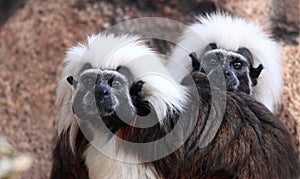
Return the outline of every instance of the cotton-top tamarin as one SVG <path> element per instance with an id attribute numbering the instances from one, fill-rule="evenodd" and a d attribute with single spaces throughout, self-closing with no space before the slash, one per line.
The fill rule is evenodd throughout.
<path id="1" fill-rule="evenodd" d="M 51 179 L 88 178 L 94 179 L 105 178 L 124 178 L 128 179 L 151 178 L 291 178 L 299 176 L 299 163 L 288 132 L 280 122 L 269 110 L 246 94 L 238 92 L 234 93 L 219 90 L 217 86 L 211 88 L 206 75 L 201 72 L 195 72 L 185 77 L 180 84 L 170 75 L 158 55 L 149 49 L 138 37 L 126 35 L 122 36 L 100 34 L 89 37 L 86 44 L 79 44 L 68 51 L 65 60 L 66 65 L 57 89 L 58 104 L 60 109 L 58 119 L 58 135 L 53 154 L 53 162 L 51 174 Z"/>
<path id="2" fill-rule="evenodd" d="M 214 67 L 219 65 L 223 69 L 228 91 L 240 91 L 249 94 L 267 107 L 270 111 L 274 112 L 281 99 L 283 82 L 282 77 L 282 72 L 281 55 L 280 50 L 276 43 L 265 33 L 262 26 L 239 17 L 234 17 L 228 14 L 219 12 L 207 15 L 197 17 L 197 21 L 185 29 L 176 46 L 171 54 L 169 61 L 167 65 L 175 79 L 181 80 L 190 72 L 199 70 L 209 75 L 213 73 Z M 185 70 L 180 70 L 179 66 L 183 66 Z"/>

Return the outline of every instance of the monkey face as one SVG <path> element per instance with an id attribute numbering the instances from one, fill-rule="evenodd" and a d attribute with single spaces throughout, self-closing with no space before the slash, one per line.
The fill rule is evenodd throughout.
<path id="1" fill-rule="evenodd" d="M 74 112 L 77 117 L 83 120 L 89 120 L 93 121 L 99 119 L 104 120 L 105 124 L 113 125 L 113 126 L 126 124 L 122 121 L 130 122 L 134 118 L 135 110 L 129 93 L 130 85 L 132 82 L 130 78 L 122 72 L 128 71 L 124 68 L 121 70 L 112 70 L 90 69 L 82 70 L 79 76 L 79 80 L 76 81 L 70 77 L 68 78 L 68 82 L 73 85 L 75 89 L 72 108 Z M 108 121 L 113 120 L 115 121 Z"/>
<path id="2" fill-rule="evenodd" d="M 234 51 L 229 51 L 222 49 L 218 49 L 216 43 L 210 43 L 205 49 L 200 59 L 198 59 L 196 53 L 192 53 L 188 56 L 191 58 L 192 62 L 193 71 L 200 71 L 207 74 L 209 78 L 215 80 L 216 83 L 221 83 L 225 80 L 217 81 L 221 79 L 219 74 L 224 75 L 226 83 L 226 91 L 239 91 L 251 94 L 252 90 L 252 86 L 257 85 L 257 80 L 264 67 L 261 63 L 257 68 L 253 68 L 253 57 L 251 53 L 247 48 L 243 47 L 239 48 L 236 52 Z M 219 73 L 217 69 L 222 70 L 223 73 Z"/>
<path id="3" fill-rule="evenodd" d="M 212 79 L 218 80 L 216 74 L 220 74 L 222 73 L 217 73 L 217 69 L 221 69 L 225 78 L 226 86 L 226 91 L 242 91 L 250 95 L 251 89 L 251 79 L 249 75 L 249 71 L 250 65 L 247 59 L 238 53 L 230 52 L 224 50 L 216 49 L 217 50 L 212 50 L 205 53 L 200 61 L 201 71 L 207 74 Z"/>

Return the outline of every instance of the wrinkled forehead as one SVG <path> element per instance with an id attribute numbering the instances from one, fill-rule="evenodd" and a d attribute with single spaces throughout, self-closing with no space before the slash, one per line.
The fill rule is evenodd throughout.
<path id="1" fill-rule="evenodd" d="M 98 77 L 105 80 L 108 80 L 112 78 L 120 78 L 124 80 L 126 80 L 125 76 L 115 70 L 105 69 L 88 69 L 84 71 L 80 74 L 80 78 L 84 77 L 85 76 L 90 76 L 96 78 Z"/>
<path id="2" fill-rule="evenodd" d="M 249 64 L 249 62 L 247 58 L 240 54 L 236 52 L 224 50 L 225 49 L 213 49 L 215 50 L 211 50 L 205 53 L 203 58 L 205 59 L 203 60 L 208 59 L 214 58 L 219 60 L 223 62 L 223 61 L 227 61 L 231 59 L 238 59 L 245 62 Z"/>

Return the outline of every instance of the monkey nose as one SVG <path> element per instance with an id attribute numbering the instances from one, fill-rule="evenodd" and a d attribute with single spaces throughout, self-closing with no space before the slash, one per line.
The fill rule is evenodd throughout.
<path id="1" fill-rule="evenodd" d="M 95 97 L 101 100 L 101 99 L 108 98 L 109 98 L 111 93 L 108 84 L 104 83 L 98 83 L 97 85 L 96 83 L 95 90 Z"/>
<path id="2" fill-rule="evenodd" d="M 231 76 L 233 74 L 229 71 L 225 71 L 225 76 Z"/>

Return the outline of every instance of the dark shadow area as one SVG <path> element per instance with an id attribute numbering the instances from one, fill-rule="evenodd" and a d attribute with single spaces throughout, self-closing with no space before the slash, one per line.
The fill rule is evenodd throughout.
<path id="1" fill-rule="evenodd" d="M 7 20 L 18 10 L 24 6 L 26 2 L 25 0 L 0 0 L 0 27 L 2 27 Z"/>
<path id="2" fill-rule="evenodd" d="M 283 0 L 272 0 L 270 9 L 271 11 L 270 15 L 270 19 L 272 24 L 272 32 L 274 36 L 275 39 L 278 40 L 282 41 L 287 44 L 293 45 L 297 45 L 299 44 L 298 40 L 300 28 L 299 25 L 299 11 L 299 1 L 297 0 L 281 1 Z"/>
<path id="3" fill-rule="evenodd" d="M 287 28 L 277 26 L 273 26 L 272 31 L 272 33 L 275 39 L 278 40 L 282 41 L 287 44 L 294 45 L 299 45 L 299 42 L 297 38 L 299 37 L 299 31 L 291 31 L 287 30 Z M 297 27 L 297 24 L 293 25 L 290 26 Z M 298 26 L 299 28 L 299 23 Z M 288 24 L 287 26 L 289 26 Z"/>

